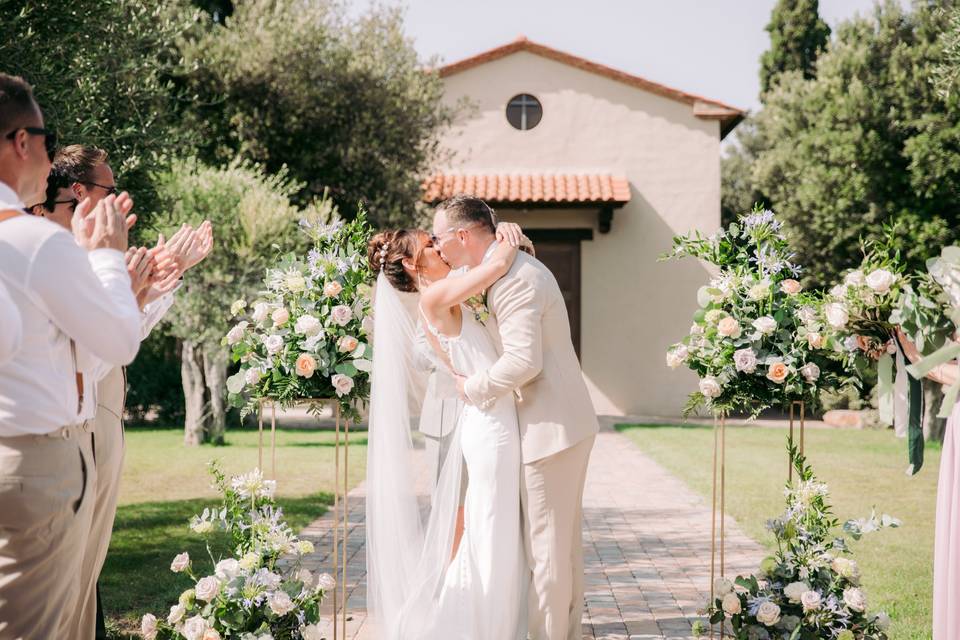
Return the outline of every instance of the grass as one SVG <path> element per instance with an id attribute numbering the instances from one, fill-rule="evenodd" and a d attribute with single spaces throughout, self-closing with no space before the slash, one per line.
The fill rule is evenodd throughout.
<path id="1" fill-rule="evenodd" d="M 850 541 L 855 558 L 861 566 L 871 610 L 886 610 L 894 620 L 889 637 L 898 640 L 931 639 L 932 571 L 936 491 L 940 447 L 927 447 L 925 466 L 917 476 L 906 477 L 906 444 L 888 431 L 858 431 L 811 429 L 806 431 L 806 453 L 818 477 L 829 484 L 834 515 L 841 521 L 868 516 L 872 506 L 903 520 L 903 527 L 869 535 L 858 542 Z M 773 538 L 765 528 L 766 520 L 781 513 L 784 506 L 782 491 L 787 476 L 786 431 L 761 427 L 729 427 L 726 438 L 727 463 L 726 496 L 727 509 L 749 536 L 773 550 Z M 617 425 L 619 429 L 659 463 L 686 482 L 696 492 L 710 500 L 713 436 L 710 427 L 646 425 Z"/>
<path id="2" fill-rule="evenodd" d="M 257 432 L 248 430 L 228 431 L 226 446 L 185 447 L 182 443 L 183 429 L 150 429 L 136 428 L 126 431 L 127 448 L 117 515 L 110 548 L 101 578 L 101 594 L 112 637 L 123 637 L 139 628 L 139 619 L 144 613 L 165 614 L 183 590 L 191 586 L 188 579 L 169 571 L 170 562 L 177 553 L 188 551 L 200 567 L 210 563 L 204 542 L 188 530 L 187 523 L 191 516 L 217 503 L 217 494 L 211 489 L 205 463 L 217 458 L 228 475 L 250 470 L 258 464 Z M 324 513 L 331 501 L 334 484 L 334 434 L 327 430 L 277 430 L 277 497 L 289 523 L 298 530 Z M 350 436 L 349 485 L 355 486 L 365 475 L 366 433 L 358 433 Z M 211 548 L 216 558 L 228 553 L 227 539 L 222 536 L 212 539 Z M 269 433 L 265 433 L 264 471 L 270 478 Z"/>

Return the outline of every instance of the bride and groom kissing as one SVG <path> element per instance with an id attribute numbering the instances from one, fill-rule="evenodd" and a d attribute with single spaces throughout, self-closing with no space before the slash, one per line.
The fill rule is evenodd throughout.
<path id="1" fill-rule="evenodd" d="M 382 232 L 371 240 L 367 254 L 377 278 L 374 297 L 374 353 L 367 468 L 367 610 L 378 637 L 399 640 L 579 640 L 583 607 L 582 498 L 588 460 L 598 426 L 571 339 L 568 315 L 562 293 L 548 267 L 519 249 L 529 243 L 516 225 L 496 225 L 493 211 L 480 199 L 460 195 L 439 205 L 434 216 L 433 233 L 410 229 Z M 423 330 L 441 366 L 454 376 L 464 404 L 426 510 L 415 492 L 417 470 L 409 423 L 418 403 L 413 382 L 418 330 Z M 416 314 L 404 300 L 416 297 Z"/>

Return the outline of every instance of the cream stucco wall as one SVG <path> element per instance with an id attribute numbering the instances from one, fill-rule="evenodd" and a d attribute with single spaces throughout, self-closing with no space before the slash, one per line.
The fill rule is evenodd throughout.
<path id="1" fill-rule="evenodd" d="M 453 160 L 438 170 L 468 173 L 609 173 L 628 177 L 632 200 L 615 214 L 610 234 L 597 231 L 595 211 L 541 209 L 500 211 L 501 216 L 535 228 L 593 227 L 593 240 L 582 242 L 582 366 L 598 412 L 609 414 L 678 415 L 696 379 L 686 371 L 671 371 L 664 366 L 665 347 L 682 337 L 690 325 L 697 289 L 708 277 L 704 267 L 693 262 L 657 263 L 658 256 L 670 248 L 672 234 L 697 229 L 710 232 L 720 225 L 719 123 L 693 117 L 692 106 L 523 51 L 447 77 L 445 99 L 453 103 L 466 96 L 475 106 L 445 137 L 442 144 L 455 153 Z M 505 117 L 505 105 L 518 93 L 534 94 L 543 104 L 543 119 L 536 128 L 523 132 L 511 128 Z"/>

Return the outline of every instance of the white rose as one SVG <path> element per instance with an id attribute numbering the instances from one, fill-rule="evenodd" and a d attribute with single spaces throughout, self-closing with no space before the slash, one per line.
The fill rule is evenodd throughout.
<path id="1" fill-rule="evenodd" d="M 344 326 L 349 323 L 353 316 L 351 308 L 345 305 L 336 305 L 331 311 L 331 318 L 333 322 L 339 326 Z"/>
<path id="2" fill-rule="evenodd" d="M 805 591 L 801 596 L 801 602 L 804 612 L 810 612 L 808 611 L 819 609 L 821 605 L 822 599 L 820 593 L 813 590 Z"/>
<path id="3" fill-rule="evenodd" d="M 748 291 L 748 297 L 754 301 L 759 301 L 767 298 L 770 294 L 770 290 L 771 286 L 769 282 L 765 281 L 762 281 L 750 287 Z"/>
<path id="4" fill-rule="evenodd" d="M 859 568 L 856 562 L 851 559 L 843 557 L 835 557 L 831 564 L 832 569 L 839 575 L 854 583 L 858 582 L 860 575 Z"/>
<path id="5" fill-rule="evenodd" d="M 730 580 L 724 577 L 714 579 L 714 589 L 716 596 L 721 597 L 733 592 L 734 586 Z"/>
<path id="6" fill-rule="evenodd" d="M 700 380 L 699 385 L 699 389 L 702 395 L 708 398 L 714 398 L 719 396 L 722 391 L 721 386 L 716 378 L 712 376 L 708 376 Z"/>
<path id="7" fill-rule="evenodd" d="M 270 335 L 263 337 L 262 341 L 269 354 L 273 355 L 280 352 L 283 349 L 284 343 L 283 337 L 279 335 Z"/>
<path id="8" fill-rule="evenodd" d="M 323 291 L 324 296 L 330 298 L 336 297 L 342 290 L 342 285 L 337 281 L 332 281 L 325 284 Z"/>
<path id="9" fill-rule="evenodd" d="M 214 576 L 208 576 L 199 580 L 195 587 L 196 595 L 197 599 L 207 602 L 213 601 L 216 597 L 220 590 L 220 581 Z"/>
<path id="10" fill-rule="evenodd" d="M 806 335 L 807 342 L 811 349 L 821 349 L 826 344 L 826 340 L 824 336 L 817 332 L 811 332 Z"/>
<path id="11" fill-rule="evenodd" d="M 795 604 L 800 604 L 803 593 L 810 591 L 810 587 L 807 583 L 801 582 L 794 582 L 787 585 L 784 589 L 784 594 L 788 599 L 791 602 Z"/>
<path id="12" fill-rule="evenodd" d="M 688 355 L 688 350 L 685 345 L 679 344 L 666 353 L 666 365 L 672 369 L 676 369 L 682 365 L 685 362 Z"/>
<path id="13" fill-rule="evenodd" d="M 230 310 L 231 316 L 235 316 L 241 313 L 246 307 L 246 301 L 243 299 L 238 299 L 231 305 Z"/>
<path id="14" fill-rule="evenodd" d="M 694 323 L 691 327 L 689 333 L 691 335 L 704 335 L 704 327 L 698 324 Z"/>
<path id="15" fill-rule="evenodd" d="M 205 619 L 201 615 L 197 615 L 185 621 L 181 634 L 188 640 L 203 640 L 203 636 L 208 629 L 208 625 Z"/>
<path id="16" fill-rule="evenodd" d="M 219 562 L 215 567 L 215 574 L 217 578 L 223 582 L 229 582 L 235 578 L 240 573 L 241 569 L 239 561 L 233 558 L 228 558 Z"/>
<path id="17" fill-rule="evenodd" d="M 827 321 L 833 329 L 842 329 L 846 326 L 849 319 L 849 314 L 844 304 L 833 302 L 835 303 L 830 303 L 825 306 L 825 313 Z"/>
<path id="18" fill-rule="evenodd" d="M 257 367 L 251 367 L 245 372 L 244 377 L 245 381 L 247 385 L 253 385 L 258 383 L 260 379 L 262 374 L 261 370 Z"/>
<path id="19" fill-rule="evenodd" d="M 330 591 L 336 588 L 337 585 L 336 580 L 329 574 L 325 573 L 318 576 L 317 588 L 326 591 Z"/>
<path id="20" fill-rule="evenodd" d="M 800 308 L 798 312 L 798 316 L 803 324 L 809 325 L 815 322 L 817 316 L 816 309 L 808 305 L 807 305 Z"/>
<path id="21" fill-rule="evenodd" d="M 308 336 L 313 336 L 319 334 L 322 328 L 322 324 L 316 317 L 309 315 L 302 315 L 295 323 L 294 328 L 296 332 Z"/>
<path id="22" fill-rule="evenodd" d="M 843 601 L 848 608 L 853 611 L 861 612 L 865 611 L 867 606 L 866 597 L 861 589 L 854 587 L 844 589 L 843 596 Z"/>
<path id="23" fill-rule="evenodd" d="M 750 374 L 754 373 L 757 367 L 757 360 L 756 353 L 750 348 L 745 348 L 734 351 L 734 360 L 735 366 L 738 371 Z"/>
<path id="24" fill-rule="evenodd" d="M 810 362 L 801 367 L 799 371 L 807 381 L 812 383 L 819 379 L 820 375 L 820 368 L 814 363 Z"/>
<path id="25" fill-rule="evenodd" d="M 300 629 L 303 640 L 324 640 L 324 636 L 318 626 L 314 624 L 308 624 Z"/>
<path id="26" fill-rule="evenodd" d="M 157 618 L 152 614 L 148 614 L 143 615 L 141 622 L 141 633 L 145 640 L 155 640 L 158 631 L 157 626 Z"/>
<path id="27" fill-rule="evenodd" d="M 742 607 L 740 599 L 738 595 L 734 593 L 729 593 L 722 598 L 722 607 L 725 612 L 730 615 L 735 615 L 741 613 Z"/>
<path id="28" fill-rule="evenodd" d="M 768 601 L 761 604 L 757 611 L 756 616 L 758 622 L 767 626 L 772 626 L 778 623 L 780 619 L 780 615 L 781 611 L 779 606 L 772 602 Z"/>
<path id="29" fill-rule="evenodd" d="M 171 564 L 170 569 L 172 572 L 179 573 L 185 571 L 190 564 L 189 554 L 186 551 L 175 556 Z"/>
<path id="30" fill-rule="evenodd" d="M 331 379 L 331 381 L 339 398 L 350 393 L 355 385 L 353 379 L 348 376 L 341 374 L 335 374 Z"/>
<path id="31" fill-rule="evenodd" d="M 374 323 L 370 316 L 363 318 L 361 323 L 361 327 L 365 335 L 372 336 L 373 333 Z"/>
<path id="32" fill-rule="evenodd" d="M 896 277 L 893 273 L 885 269 L 876 269 L 866 276 L 865 282 L 870 289 L 879 294 L 884 294 L 888 292 L 895 281 Z"/>
<path id="33" fill-rule="evenodd" d="M 230 329 L 227 334 L 227 343 L 230 345 L 234 345 L 241 340 L 249 323 L 245 321 L 242 321 Z"/>
<path id="34" fill-rule="evenodd" d="M 220 634 L 217 630 L 212 628 L 208 628 L 204 633 L 201 640 L 223 640 Z"/>
<path id="35" fill-rule="evenodd" d="M 174 625 L 182 620 L 186 612 L 185 606 L 178 604 L 172 606 L 168 615 L 167 620 L 168 624 Z"/>
<path id="36" fill-rule="evenodd" d="M 723 336 L 733 338 L 735 339 L 740 337 L 741 333 L 741 328 L 739 323 L 735 318 L 727 316 L 720 320 L 718 324 L 718 333 Z"/>
<path id="37" fill-rule="evenodd" d="M 289 311 L 284 307 L 282 307 L 277 309 L 272 313 L 271 318 L 275 327 L 279 327 L 288 322 L 290 316 Z"/>
<path id="38" fill-rule="evenodd" d="M 289 595 L 283 591 L 274 591 L 268 598 L 268 604 L 272 612 L 278 616 L 282 616 L 290 612 L 295 606 Z"/>
<path id="39" fill-rule="evenodd" d="M 295 293 L 303 292 L 306 287 L 306 280 L 301 274 L 291 274 L 286 277 L 286 285 L 288 290 Z"/>
<path id="40" fill-rule="evenodd" d="M 262 323 L 269 315 L 269 305 L 264 302 L 258 302 L 254 304 L 254 309 L 252 315 L 253 320 L 258 323 Z"/>
<path id="41" fill-rule="evenodd" d="M 830 295 L 835 298 L 842 299 L 846 297 L 848 290 L 848 286 L 845 284 L 838 284 L 830 289 Z"/>
<path id="42" fill-rule="evenodd" d="M 777 329 L 777 323 L 775 319 L 769 316 L 763 316 L 753 321 L 752 326 L 760 333 L 764 335 L 770 335 Z"/>
<path id="43" fill-rule="evenodd" d="M 857 287 L 862 286 L 866 283 L 864 273 L 860 270 L 856 270 L 847 274 L 844 279 L 844 283 L 849 286 L 853 286 Z"/>

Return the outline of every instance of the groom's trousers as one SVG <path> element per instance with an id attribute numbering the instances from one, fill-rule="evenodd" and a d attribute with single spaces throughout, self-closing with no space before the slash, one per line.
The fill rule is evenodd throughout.
<path id="1" fill-rule="evenodd" d="M 584 605 L 584 570 L 582 540 L 582 499 L 588 463 L 595 436 L 590 436 L 577 444 L 548 457 L 523 465 L 524 481 L 521 494 L 524 520 L 524 538 L 532 575 L 529 593 L 529 635 L 531 640 L 578 640 L 582 639 L 581 622 Z"/>

